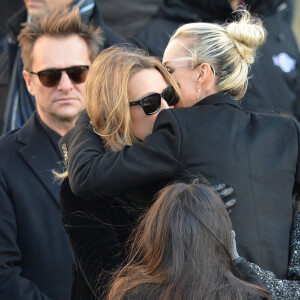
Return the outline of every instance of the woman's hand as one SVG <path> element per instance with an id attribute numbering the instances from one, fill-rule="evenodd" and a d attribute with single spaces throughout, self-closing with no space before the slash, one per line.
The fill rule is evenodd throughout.
<path id="1" fill-rule="evenodd" d="M 236 202 L 236 198 L 232 198 L 228 199 L 229 196 L 233 194 L 233 188 L 231 187 L 227 187 L 225 183 L 221 183 L 213 186 L 213 188 L 219 195 L 223 201 L 226 208 L 229 214 L 231 213 L 231 208 Z"/>

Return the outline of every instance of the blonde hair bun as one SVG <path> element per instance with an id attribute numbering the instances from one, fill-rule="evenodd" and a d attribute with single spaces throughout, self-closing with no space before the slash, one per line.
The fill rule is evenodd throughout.
<path id="1" fill-rule="evenodd" d="M 240 12 L 242 16 L 239 20 L 228 24 L 226 27 L 226 30 L 228 34 L 232 39 L 240 55 L 246 60 L 248 64 L 252 64 L 254 61 L 255 52 L 256 48 L 260 45 L 265 41 L 266 33 L 264 28 L 260 19 L 251 16 L 249 12 L 245 10 L 241 10 Z"/>

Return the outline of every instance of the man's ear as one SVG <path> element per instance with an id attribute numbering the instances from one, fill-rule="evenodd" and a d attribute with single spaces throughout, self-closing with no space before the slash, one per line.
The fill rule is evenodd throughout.
<path id="1" fill-rule="evenodd" d="M 31 74 L 28 71 L 24 70 L 23 71 L 23 77 L 25 81 L 27 88 L 29 92 L 32 96 L 35 96 L 34 84 L 32 78 Z"/>

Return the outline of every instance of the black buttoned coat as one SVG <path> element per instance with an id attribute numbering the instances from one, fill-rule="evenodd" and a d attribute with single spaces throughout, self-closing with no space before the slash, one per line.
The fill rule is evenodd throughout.
<path id="1" fill-rule="evenodd" d="M 71 286 L 71 279 L 72 257 L 66 236 L 62 228 L 59 206 L 59 197 L 60 185 L 54 179 L 51 169 L 56 169 L 60 160 L 44 131 L 39 124 L 34 114 L 23 127 L 11 133 L 0 139 L 0 299 L 24 300 L 28 299 L 33 300 L 47 299 L 68 300 Z"/>
<path id="2" fill-rule="evenodd" d="M 247 112 L 228 96 L 220 94 L 208 96 L 193 107 L 165 110 L 159 114 L 155 123 L 153 134 L 147 137 L 143 143 L 137 142 L 132 147 L 126 146 L 120 152 L 103 154 L 99 137 L 83 127 L 67 144 L 69 160 L 69 176 L 71 188 L 78 196 L 89 199 L 99 197 L 99 195 L 111 195 L 132 190 L 144 184 L 153 185 L 163 180 L 186 177 L 187 173 L 204 175 L 212 184 L 223 182 L 233 187 L 235 196 L 238 200 L 232 211 L 231 217 L 237 238 L 237 247 L 240 255 L 266 269 L 275 272 L 277 278 L 285 278 L 288 264 L 290 234 L 292 219 L 292 193 L 298 192 L 300 180 L 299 155 L 299 124 L 290 117 Z M 68 136 L 60 142 L 69 140 Z"/>

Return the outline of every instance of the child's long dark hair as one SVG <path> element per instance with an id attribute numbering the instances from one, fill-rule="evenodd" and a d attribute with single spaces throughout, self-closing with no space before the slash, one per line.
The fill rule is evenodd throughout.
<path id="1" fill-rule="evenodd" d="M 160 192 L 156 201 L 144 217 L 134 233 L 131 249 L 131 258 L 128 264 L 116 274 L 108 298 L 110 300 L 124 299 L 129 295 L 140 295 L 140 299 L 182 300 L 209 299 L 253 299 L 259 296 L 267 296 L 266 292 L 259 287 L 245 282 L 235 277 L 232 272 L 233 266 L 230 254 L 232 247 L 231 231 L 232 227 L 230 219 L 222 201 L 216 192 L 206 184 L 194 184 L 176 183 L 165 188 Z"/>

